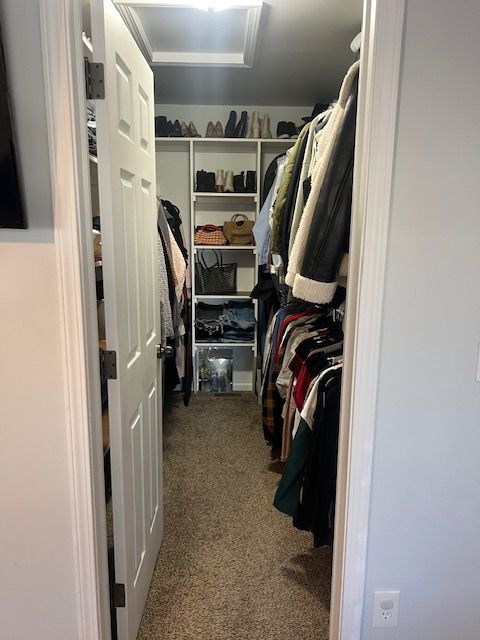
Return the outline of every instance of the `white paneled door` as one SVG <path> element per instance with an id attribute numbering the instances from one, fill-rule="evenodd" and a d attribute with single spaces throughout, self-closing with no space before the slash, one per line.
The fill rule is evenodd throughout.
<path id="1" fill-rule="evenodd" d="M 116 582 L 125 586 L 125 606 L 117 609 L 118 640 L 132 640 L 136 637 L 163 532 L 162 473 L 162 391 L 157 346 L 160 342 L 158 296 L 153 74 L 111 0 L 92 0 L 92 36 L 95 62 L 103 63 L 105 75 L 105 100 L 97 100 L 97 144 L 105 302 L 107 349 L 117 351 L 117 379 L 109 381 L 109 409 Z"/>

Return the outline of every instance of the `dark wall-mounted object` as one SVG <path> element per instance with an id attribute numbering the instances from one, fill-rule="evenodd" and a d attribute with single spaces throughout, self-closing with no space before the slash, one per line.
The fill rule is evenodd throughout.
<path id="1" fill-rule="evenodd" d="M 0 24 L 0 228 L 24 228 L 28 226 L 26 220 L 15 148 L 15 139 L 13 122 L 8 91 L 6 65 Z"/>

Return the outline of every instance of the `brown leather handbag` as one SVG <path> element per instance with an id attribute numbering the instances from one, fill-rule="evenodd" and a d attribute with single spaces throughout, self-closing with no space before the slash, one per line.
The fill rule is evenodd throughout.
<path id="1" fill-rule="evenodd" d="M 243 214 L 236 214 L 232 216 L 231 220 L 224 223 L 224 234 L 227 240 L 230 245 L 253 245 L 253 231 L 254 221 L 249 219 L 247 215 Z"/>
<path id="2" fill-rule="evenodd" d="M 201 227 L 195 232 L 194 239 L 194 244 L 198 245 L 221 246 L 226 244 L 227 242 L 221 227 L 216 226 L 214 225 L 208 224 Z"/>

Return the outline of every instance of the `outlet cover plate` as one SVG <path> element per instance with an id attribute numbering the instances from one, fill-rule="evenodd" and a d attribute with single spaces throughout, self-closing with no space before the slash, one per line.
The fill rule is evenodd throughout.
<path id="1" fill-rule="evenodd" d="M 400 596 L 400 591 L 375 591 L 373 599 L 373 627 L 396 627 L 398 624 L 399 600 Z"/>

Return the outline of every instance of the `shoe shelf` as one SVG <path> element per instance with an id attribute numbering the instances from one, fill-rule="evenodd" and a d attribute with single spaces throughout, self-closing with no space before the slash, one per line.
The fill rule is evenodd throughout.
<path id="1" fill-rule="evenodd" d="M 208 343 L 199 341 L 195 341 L 195 346 L 199 348 L 211 348 L 224 347 L 228 348 L 233 347 L 248 347 L 253 349 L 256 345 L 255 342 L 212 342 Z"/>
<path id="2" fill-rule="evenodd" d="M 211 299 L 220 300 L 251 300 L 249 291 L 239 291 L 235 294 L 224 294 L 218 295 L 198 294 L 194 295 L 196 300 L 207 300 Z"/>
<path id="3" fill-rule="evenodd" d="M 226 192 L 228 193 L 206 192 L 194 192 L 193 195 L 194 202 L 198 198 L 211 198 L 234 199 L 253 199 L 255 203 L 259 197 L 257 193 L 234 193 Z"/>
<path id="4" fill-rule="evenodd" d="M 256 245 L 193 245 L 193 251 L 210 249 L 221 250 L 219 251 L 228 250 L 236 250 L 253 251 L 253 253 L 256 253 Z"/>
<path id="5" fill-rule="evenodd" d="M 191 142 L 197 145 L 214 145 L 218 144 L 227 145 L 253 145 L 257 143 L 264 145 L 270 145 L 274 146 L 279 145 L 291 146 L 295 143 L 295 139 L 287 138 L 211 138 L 197 137 L 193 138 L 180 136 L 178 137 L 159 137 L 155 138 L 156 143 L 163 144 L 187 144 Z"/>

